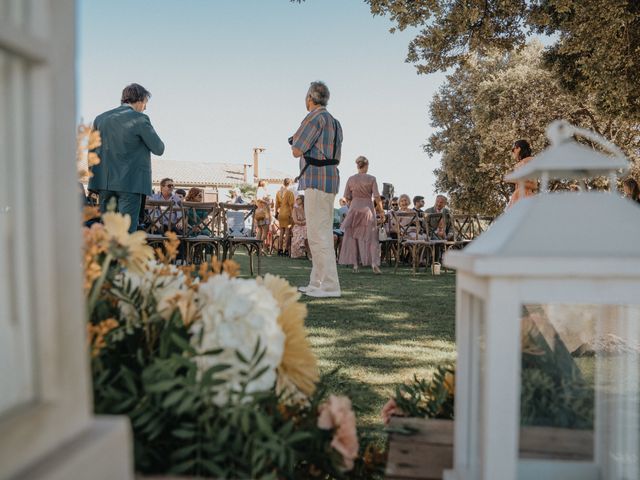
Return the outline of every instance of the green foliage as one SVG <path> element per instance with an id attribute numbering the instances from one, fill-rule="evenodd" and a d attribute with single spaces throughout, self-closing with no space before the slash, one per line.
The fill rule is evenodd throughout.
<path id="1" fill-rule="evenodd" d="M 452 364 L 438 367 L 430 380 L 419 379 L 415 374 L 412 382 L 402 384 L 396 387 L 396 391 L 394 399 L 398 408 L 408 417 L 421 417 L 447 419 L 453 419 L 454 407 L 454 382 L 455 368 Z"/>
<path id="2" fill-rule="evenodd" d="M 424 148 L 429 155 L 441 155 L 441 167 L 435 171 L 437 189 L 449 193 L 454 208 L 460 211 L 495 215 L 501 213 L 514 187 L 503 180 L 505 174 L 511 171 L 516 161 L 510 156 L 510 147 L 515 139 L 524 138 L 529 141 L 535 154 L 548 146 L 544 133 L 547 125 L 558 117 L 600 133 L 623 148 L 632 160 L 640 166 L 640 139 L 635 124 L 622 117 L 614 118 L 598 115 L 588 100 L 565 92 L 554 74 L 544 67 L 543 47 L 535 42 L 507 55 L 497 52 L 470 59 L 450 74 L 431 104 L 432 126 L 437 129 Z M 602 182 L 595 178 L 591 186 L 602 187 Z"/>
<path id="3" fill-rule="evenodd" d="M 257 190 L 257 186 L 255 185 L 250 184 L 246 183 L 248 184 L 243 184 L 238 187 L 239 191 L 240 191 L 243 198 L 246 199 L 250 200 L 255 199 L 256 194 Z"/>

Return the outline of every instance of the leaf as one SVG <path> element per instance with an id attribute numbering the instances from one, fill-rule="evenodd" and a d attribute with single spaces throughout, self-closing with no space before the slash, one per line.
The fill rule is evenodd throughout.
<path id="1" fill-rule="evenodd" d="M 196 436 L 196 432 L 194 430 L 190 430 L 185 428 L 178 428 L 178 429 L 171 431 L 172 435 L 178 438 L 183 439 L 191 439 L 195 437 Z"/>
<path id="2" fill-rule="evenodd" d="M 192 469 L 196 464 L 196 459 L 188 459 L 188 460 L 173 466 L 170 470 L 171 473 L 181 474 L 182 473 L 186 473 Z"/>
<path id="3" fill-rule="evenodd" d="M 153 393 L 160 393 L 168 391 L 175 387 L 178 383 L 178 380 L 172 379 L 170 380 L 163 380 L 158 382 L 154 384 L 147 385 L 146 388 L 147 391 Z"/>
<path id="4" fill-rule="evenodd" d="M 183 389 L 179 389 L 172 392 L 167 395 L 162 402 L 162 406 L 165 408 L 169 408 L 177 404 L 184 396 L 187 392 Z"/>
<path id="5" fill-rule="evenodd" d="M 183 352 L 187 352 L 194 355 L 197 353 L 195 349 L 186 339 L 174 332 L 175 333 L 171 333 L 171 338 L 174 344 L 180 348 Z"/>

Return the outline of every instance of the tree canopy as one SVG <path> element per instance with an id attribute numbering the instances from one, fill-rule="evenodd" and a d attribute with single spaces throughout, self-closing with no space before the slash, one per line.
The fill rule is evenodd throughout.
<path id="1" fill-rule="evenodd" d="M 623 116 L 616 117 L 601 115 L 587 99 L 563 89 L 557 76 L 544 67 L 544 49 L 540 43 L 533 42 L 516 51 L 505 53 L 493 50 L 482 56 L 471 56 L 453 71 L 433 99 L 430 109 L 432 125 L 437 130 L 428 140 L 424 150 L 431 155 L 441 154 L 441 166 L 436 171 L 436 189 L 450 193 L 453 207 L 463 212 L 497 214 L 502 211 L 514 187 L 503 180 L 504 175 L 512 169 L 515 162 L 510 155 L 510 148 L 515 140 L 522 138 L 529 140 L 534 154 L 546 147 L 545 128 L 552 120 L 562 118 L 600 133 L 621 146 L 631 158 L 636 160 L 640 147 L 639 133 L 636 125 Z"/>
<path id="2" fill-rule="evenodd" d="M 417 27 L 420 33 L 410 42 L 407 61 L 417 64 L 418 73 L 431 73 L 455 67 L 474 54 L 482 55 L 494 50 L 506 52 L 525 45 L 528 35 L 535 33 L 548 35 L 553 43 L 544 54 L 545 66 L 559 75 L 561 88 L 576 93 L 592 96 L 599 111 L 616 115 L 623 114 L 640 121 L 640 2 L 636 0 L 365 0 L 374 15 L 386 15 L 397 25 L 391 30 Z"/>

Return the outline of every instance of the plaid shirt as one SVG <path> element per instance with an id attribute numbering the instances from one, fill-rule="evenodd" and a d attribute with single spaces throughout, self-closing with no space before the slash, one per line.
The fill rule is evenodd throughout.
<path id="1" fill-rule="evenodd" d="M 342 127 L 323 106 L 310 111 L 302 122 L 299 128 L 293 137 L 293 146 L 303 152 L 305 156 L 321 160 L 330 159 L 339 160 L 341 155 L 341 145 L 343 140 Z M 299 182 L 298 190 L 304 190 L 311 187 L 329 193 L 339 193 L 339 171 L 336 165 L 321 167 L 309 165 Z M 336 152 L 333 153 L 334 137 L 337 133 Z M 303 157 L 300 157 L 300 170 L 306 163 Z"/>

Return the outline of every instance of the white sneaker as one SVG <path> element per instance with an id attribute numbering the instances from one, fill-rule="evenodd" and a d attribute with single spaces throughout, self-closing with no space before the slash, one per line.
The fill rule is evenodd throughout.
<path id="1" fill-rule="evenodd" d="M 317 289 L 319 288 L 311 285 L 307 285 L 305 286 L 300 286 L 298 287 L 298 291 L 302 293 L 305 293 L 311 290 Z"/>
<path id="2" fill-rule="evenodd" d="M 327 291 L 315 288 L 311 289 L 307 289 L 304 293 L 308 296 L 318 298 L 341 297 L 341 291 Z"/>

